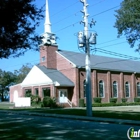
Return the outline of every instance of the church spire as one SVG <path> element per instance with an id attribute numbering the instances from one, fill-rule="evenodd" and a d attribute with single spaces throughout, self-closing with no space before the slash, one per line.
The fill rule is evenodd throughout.
<path id="1" fill-rule="evenodd" d="M 57 39 L 55 34 L 51 32 L 51 25 L 49 15 L 49 9 L 48 0 L 46 0 L 46 7 L 45 18 L 45 22 L 44 27 L 45 31 L 44 32 L 41 36 L 42 40 L 41 38 L 42 42 L 41 45 L 38 46 L 47 45 L 53 45 L 57 46 L 56 39 Z"/>
<path id="2" fill-rule="evenodd" d="M 45 20 L 45 25 L 44 23 L 45 29 L 45 34 L 46 32 L 51 33 L 51 25 L 49 15 L 49 11 L 48 0 L 46 0 L 46 7 Z"/>

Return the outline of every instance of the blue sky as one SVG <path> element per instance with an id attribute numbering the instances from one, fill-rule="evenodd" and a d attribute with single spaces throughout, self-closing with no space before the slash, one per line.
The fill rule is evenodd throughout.
<path id="1" fill-rule="evenodd" d="M 122 1 L 123 0 L 87 0 L 88 5 L 89 4 L 88 8 L 89 18 L 89 22 L 90 22 L 92 18 L 96 21 L 96 25 L 91 28 L 89 28 L 90 32 L 97 32 L 98 36 L 97 37 L 97 44 L 92 48 L 101 48 L 105 50 L 123 54 L 132 56 L 136 57 L 140 57 L 139 53 L 136 53 L 134 48 L 130 48 L 123 35 L 121 38 L 117 38 L 117 29 L 113 27 L 115 22 L 115 10 L 119 9 L 119 6 Z M 59 49 L 80 52 L 78 48 L 77 41 L 77 36 L 76 36 L 78 31 L 83 31 L 83 24 L 80 24 L 80 22 L 83 18 L 83 14 L 79 11 L 83 9 L 83 4 L 78 0 L 62 0 L 64 1 L 56 0 L 49 0 L 49 6 L 50 18 L 52 26 L 52 32 L 56 34 L 59 38 L 57 41 Z M 0 69 L 8 71 L 12 71 L 17 70 L 23 65 L 27 63 L 31 63 L 32 65 L 40 63 L 39 62 L 39 52 L 31 51 L 29 51 L 25 53 L 25 55 L 17 58 L 1 59 L 0 62 Z M 44 33 L 44 20 L 42 20 L 40 25 L 37 29 L 36 31 L 39 35 L 40 34 Z M 97 55 L 101 55 L 105 56 L 116 57 L 115 56 L 107 54 L 108 53 L 102 53 L 98 51 L 94 52 L 91 52 L 92 54 Z M 36 5 L 39 7 L 43 5 L 44 5 L 46 0 L 36 0 Z"/>

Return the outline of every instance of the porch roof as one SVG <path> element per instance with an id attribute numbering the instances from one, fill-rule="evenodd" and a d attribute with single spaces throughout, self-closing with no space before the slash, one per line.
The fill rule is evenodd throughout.
<path id="1" fill-rule="evenodd" d="M 59 71 L 55 69 L 51 69 L 47 68 L 44 66 L 36 65 L 39 69 L 51 79 L 55 85 L 56 86 L 64 86 L 73 87 L 74 85 L 74 83 Z"/>

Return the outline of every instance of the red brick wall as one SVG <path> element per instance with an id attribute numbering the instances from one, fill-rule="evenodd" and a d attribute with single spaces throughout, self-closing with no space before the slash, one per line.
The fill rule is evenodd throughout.
<path id="1" fill-rule="evenodd" d="M 51 68 L 56 69 L 57 64 L 55 63 L 57 63 L 56 58 L 56 52 L 58 48 L 57 46 L 44 46 L 40 47 L 40 65 L 43 66 L 43 65 L 47 67 L 47 68 Z M 43 57 L 45 57 L 45 61 L 43 63 L 42 58 Z"/>
<path id="2" fill-rule="evenodd" d="M 73 67 L 73 64 L 67 60 L 59 54 L 57 52 L 57 69 L 60 71 L 68 78 L 73 82 L 75 86 L 73 92 L 72 102 L 73 102 L 75 106 L 78 106 L 79 102 L 79 73 L 77 68 Z"/>
<path id="3" fill-rule="evenodd" d="M 22 89 L 20 84 L 13 86 L 10 87 L 10 102 L 14 102 L 14 92 L 17 91 L 18 93 L 18 97 L 21 97 L 22 95 Z"/>
<path id="4" fill-rule="evenodd" d="M 95 97 L 97 97 L 99 90 L 99 81 L 102 80 L 104 81 L 105 94 L 105 98 L 102 98 L 102 102 L 109 102 L 109 100 L 112 96 L 113 98 L 113 90 L 112 86 L 114 81 L 116 81 L 118 84 L 118 102 L 121 102 L 121 99 L 125 97 L 125 93 L 124 95 L 125 89 L 125 82 L 127 82 L 127 80 L 130 84 L 130 97 L 128 98 L 128 102 L 133 102 L 134 97 L 136 97 L 136 86 L 137 82 L 140 82 L 140 75 L 136 75 L 132 73 L 113 72 L 107 71 L 106 71 L 92 70 L 91 74 L 91 78 L 92 98 Z M 79 73 L 80 79 L 79 77 L 80 85 L 79 83 L 80 89 L 80 98 L 84 98 L 83 91 L 83 82 L 85 79 L 85 77 L 86 73 L 84 69 L 82 71 L 81 69 Z"/>

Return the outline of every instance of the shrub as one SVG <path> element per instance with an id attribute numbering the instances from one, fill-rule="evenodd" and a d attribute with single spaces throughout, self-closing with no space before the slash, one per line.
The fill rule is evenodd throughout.
<path id="1" fill-rule="evenodd" d="M 131 103 L 127 102 L 128 103 L 115 103 L 117 104 L 111 103 L 95 103 L 91 105 L 94 107 L 103 107 L 116 106 L 129 106 L 132 105 L 130 106 L 134 105 L 132 106 L 139 105 L 140 105 L 140 102 L 137 102 L 133 103 L 135 102 Z"/>
<path id="2" fill-rule="evenodd" d="M 140 102 L 140 98 L 135 97 L 134 100 L 134 102 L 137 102 L 135 103 Z"/>
<path id="3" fill-rule="evenodd" d="M 43 98 L 43 104 L 40 106 L 45 107 L 57 107 L 56 100 L 55 98 L 51 98 L 48 96 L 47 96 Z"/>
<path id="4" fill-rule="evenodd" d="M 117 98 L 110 98 L 110 103 L 116 103 L 117 102 Z"/>
<path id="5" fill-rule="evenodd" d="M 79 99 L 79 107 L 84 107 L 84 99 Z"/>
<path id="6" fill-rule="evenodd" d="M 127 102 L 127 98 L 122 98 L 121 101 L 122 99 L 122 103 L 126 103 Z"/>
<path id="7" fill-rule="evenodd" d="M 97 97 L 93 98 L 94 102 L 97 103 L 101 103 L 101 99 L 103 98 Z"/>
<path id="8" fill-rule="evenodd" d="M 41 98 L 37 95 L 32 95 L 31 93 L 27 92 L 25 95 L 25 97 L 30 97 L 31 99 L 31 104 L 32 104 L 35 103 L 33 104 L 37 103 L 38 104 L 41 100 Z"/>

